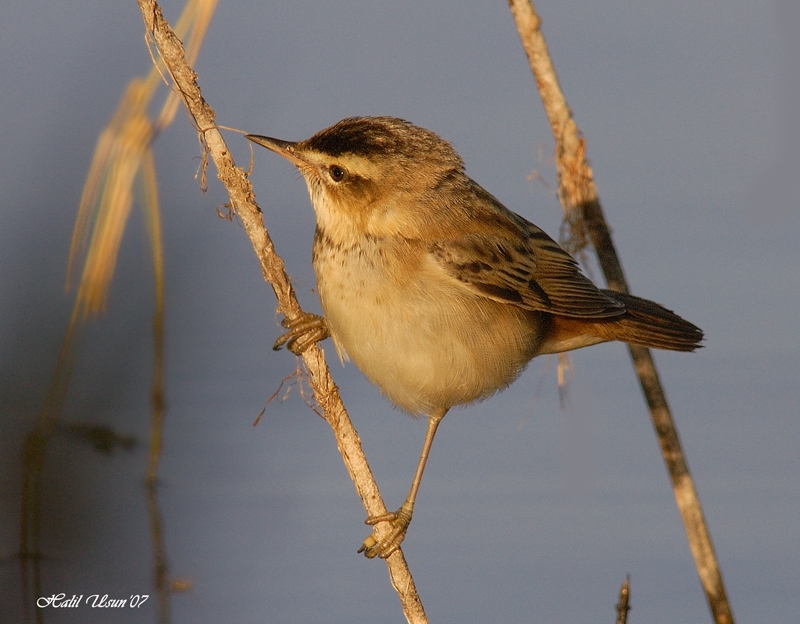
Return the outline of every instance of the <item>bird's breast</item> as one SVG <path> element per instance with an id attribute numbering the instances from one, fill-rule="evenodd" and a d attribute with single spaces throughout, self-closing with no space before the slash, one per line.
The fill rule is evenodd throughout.
<path id="1" fill-rule="evenodd" d="M 338 353 L 343 360 L 348 358 L 399 407 L 413 414 L 429 414 L 433 411 L 481 399 L 510 384 L 536 352 L 547 322 L 545 316 L 474 295 L 440 269 L 420 241 L 363 237 L 357 241 L 334 241 L 318 228 L 314 248 L 314 264 L 322 306 Z"/>

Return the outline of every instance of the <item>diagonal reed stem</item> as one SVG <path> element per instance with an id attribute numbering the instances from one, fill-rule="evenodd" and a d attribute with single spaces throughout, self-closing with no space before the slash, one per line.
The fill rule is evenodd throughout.
<path id="1" fill-rule="evenodd" d="M 215 113 L 202 97 L 195 72 L 186 61 L 182 44 L 164 18 L 156 0 L 137 0 L 143 16 L 147 37 L 154 41 L 177 90 L 181 95 L 187 111 L 192 119 L 230 197 L 232 209 L 236 212 L 252 244 L 266 281 L 270 283 L 278 300 L 278 311 L 291 319 L 300 314 L 301 310 L 281 258 L 277 255 L 263 221 L 261 210 L 255 202 L 253 189 L 245 173 L 236 166 L 222 136 L 215 123 Z M 310 384 L 324 417 L 332 428 L 344 462 L 368 515 L 383 515 L 386 509 L 362 449 L 359 437 L 352 424 L 343 405 L 338 389 L 331 377 L 321 349 L 315 345 L 304 352 L 303 360 L 309 374 Z M 391 582 L 400 598 L 405 617 L 412 624 L 428 622 L 402 551 L 398 550 L 386 560 Z"/>
<path id="2" fill-rule="evenodd" d="M 573 235 L 580 239 L 590 239 L 596 251 L 609 288 L 627 293 L 629 288 L 604 215 L 586 156 L 586 146 L 560 88 L 540 27 L 541 22 L 530 0 L 508 0 L 510 8 L 537 84 L 544 107 L 550 121 L 556 145 L 556 163 L 559 181 L 559 196 Z M 714 621 L 718 624 L 733 624 L 733 617 L 700 503 L 651 353 L 647 348 L 628 346 L 640 382 L 673 487 L 677 505 L 683 520 L 689 543 Z"/>

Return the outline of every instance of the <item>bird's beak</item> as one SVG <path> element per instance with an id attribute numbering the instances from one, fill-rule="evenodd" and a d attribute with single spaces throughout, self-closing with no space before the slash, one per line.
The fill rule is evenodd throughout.
<path id="1" fill-rule="evenodd" d="M 308 166 L 307 162 L 298 156 L 296 149 L 297 143 L 264 136 L 247 134 L 249 135 L 245 135 L 247 139 L 272 151 L 282 156 L 297 166 Z"/>

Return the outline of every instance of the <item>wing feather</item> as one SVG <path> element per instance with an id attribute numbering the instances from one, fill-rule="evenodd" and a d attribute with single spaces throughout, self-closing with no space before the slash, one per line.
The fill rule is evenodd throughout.
<path id="1" fill-rule="evenodd" d="M 451 276 L 482 296 L 532 310 L 579 318 L 607 318 L 625 313 L 625 305 L 607 295 L 581 274 L 575 260 L 541 229 L 506 208 L 487 192 L 473 182 L 476 203 L 492 202 L 496 211 L 475 211 L 466 227 L 455 229 L 452 236 L 440 239 L 429 246 L 428 251 L 438 264 Z"/>

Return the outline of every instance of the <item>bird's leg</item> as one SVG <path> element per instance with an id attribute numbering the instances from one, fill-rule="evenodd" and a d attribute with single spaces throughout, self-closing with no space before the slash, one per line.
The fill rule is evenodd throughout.
<path id="1" fill-rule="evenodd" d="M 397 550 L 405 537 L 406 532 L 412 518 L 414 503 L 420 484 L 432 443 L 439 424 L 448 410 L 440 410 L 429 416 L 425 439 L 410 490 L 404 504 L 395 512 L 389 512 L 381 515 L 368 517 L 365 523 L 371 525 L 375 525 L 382 522 L 388 522 L 391 526 L 390 532 L 382 539 L 378 538 L 375 531 L 365 539 L 358 552 L 364 552 L 365 556 L 369 558 L 375 557 L 386 558 Z"/>
<path id="2" fill-rule="evenodd" d="M 300 355 L 312 345 L 330 336 L 328 324 L 323 317 L 309 312 L 302 312 L 293 318 L 285 317 L 280 324 L 289 331 L 279 337 L 273 345 L 273 350 L 279 350 L 285 343 L 288 350 L 296 355 Z"/>

